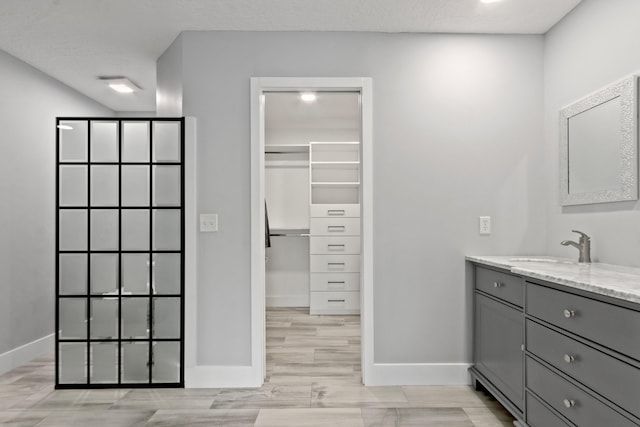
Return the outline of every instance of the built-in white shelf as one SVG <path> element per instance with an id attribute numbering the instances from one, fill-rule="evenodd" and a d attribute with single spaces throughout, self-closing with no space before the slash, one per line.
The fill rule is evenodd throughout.
<path id="1" fill-rule="evenodd" d="M 269 144 L 265 146 L 265 154 L 274 154 L 297 153 L 305 153 L 309 152 L 309 144 Z"/>
<path id="2" fill-rule="evenodd" d="M 357 188 L 360 184 L 360 182 L 313 182 L 310 184 L 314 187 L 339 188 Z"/>
<path id="3" fill-rule="evenodd" d="M 310 163 L 313 167 L 331 168 L 358 168 L 361 162 L 358 161 L 314 161 Z"/>

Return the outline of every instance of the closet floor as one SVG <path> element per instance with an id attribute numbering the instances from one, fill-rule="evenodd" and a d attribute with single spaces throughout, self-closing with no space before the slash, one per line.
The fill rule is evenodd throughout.
<path id="1" fill-rule="evenodd" d="M 361 385 L 360 346 L 360 325 L 358 316 L 310 316 L 307 309 L 268 309 L 267 314 L 267 378 L 264 385 L 257 389 L 175 389 L 53 390 L 54 363 L 52 357 L 40 358 L 0 376 L 0 426 L 62 426 L 66 427 L 89 426 L 127 427 L 132 426 L 232 426 L 236 427 L 337 426 L 354 427 L 405 426 L 470 427 L 512 427 L 513 418 L 491 398 L 468 387 L 414 386 L 365 387 Z"/>

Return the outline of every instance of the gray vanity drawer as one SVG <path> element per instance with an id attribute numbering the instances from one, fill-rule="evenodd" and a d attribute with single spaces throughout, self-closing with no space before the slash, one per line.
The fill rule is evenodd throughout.
<path id="1" fill-rule="evenodd" d="M 568 427 L 570 426 L 566 423 L 536 398 L 529 393 L 526 394 L 527 413 L 526 422 L 529 427 Z"/>
<path id="2" fill-rule="evenodd" d="M 477 266 L 476 265 L 475 283 L 476 289 L 516 305 L 522 307 L 524 290 L 522 278 L 517 276 Z"/>
<path id="3" fill-rule="evenodd" d="M 527 350 L 568 375 L 635 415 L 640 417 L 640 369 L 619 360 L 536 323 L 530 320 L 526 320 L 526 328 Z"/>
<path id="4" fill-rule="evenodd" d="M 528 356 L 526 362 L 526 382 L 528 389 L 537 395 L 550 406 L 576 425 L 582 427 L 632 427 L 637 425 L 566 380 L 562 378 Z"/>
<path id="5" fill-rule="evenodd" d="M 599 344 L 610 348 L 633 358 L 640 360 L 640 317 L 640 312 L 550 288 L 527 282 L 526 313 L 574 333 Z"/>

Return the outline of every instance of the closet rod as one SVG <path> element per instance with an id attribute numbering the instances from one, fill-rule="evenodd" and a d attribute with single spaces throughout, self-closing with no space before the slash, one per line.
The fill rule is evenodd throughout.
<path id="1" fill-rule="evenodd" d="M 309 237 L 310 235 L 310 233 L 271 233 L 270 236 L 273 237 Z"/>

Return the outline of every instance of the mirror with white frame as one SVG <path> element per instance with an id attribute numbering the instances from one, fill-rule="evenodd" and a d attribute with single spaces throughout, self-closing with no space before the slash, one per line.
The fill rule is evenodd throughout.
<path id="1" fill-rule="evenodd" d="M 560 201 L 563 206 L 610 202 L 634 200 L 638 199 L 637 172 L 638 168 L 637 125 L 638 120 L 637 95 L 637 83 L 638 77 L 634 75 L 623 79 L 604 88 L 560 110 Z"/>

